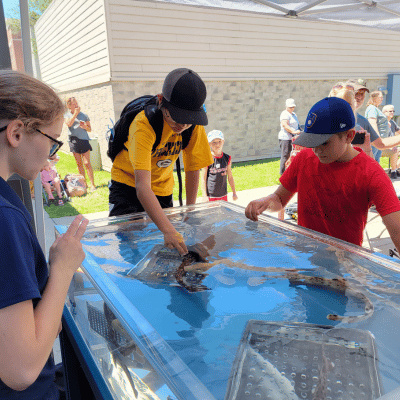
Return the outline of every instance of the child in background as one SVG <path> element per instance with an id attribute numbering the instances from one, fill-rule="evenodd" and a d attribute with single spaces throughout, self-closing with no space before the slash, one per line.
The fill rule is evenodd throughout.
<path id="1" fill-rule="evenodd" d="M 233 201 L 238 199 L 235 188 L 235 185 L 231 169 L 231 157 L 222 151 L 224 143 L 224 136 L 222 132 L 214 129 L 213 131 L 209 132 L 207 136 L 213 158 L 213 164 L 203 169 L 202 192 L 204 198 L 207 194 L 209 201 L 223 200 L 227 201 L 227 177 L 233 193 Z"/>
<path id="2" fill-rule="evenodd" d="M 298 191 L 298 224 L 302 226 L 360 246 L 362 245 L 363 233 L 367 220 L 368 209 L 374 204 L 388 230 L 390 236 L 397 249 L 400 249 L 400 204 L 391 181 L 379 164 L 357 147 L 353 147 L 351 143 L 355 135 L 355 116 L 350 104 L 341 98 L 329 97 L 316 103 L 308 113 L 304 130 L 293 143 L 307 148 L 299 153 L 280 179 L 281 184 L 274 193 L 264 198 L 250 202 L 245 211 L 246 217 L 256 222 L 260 214 L 266 210 L 276 212 L 285 207 L 294 194 Z"/>
<path id="3" fill-rule="evenodd" d="M 42 184 L 45 190 L 49 197 L 49 200 L 54 201 L 54 197 L 52 193 L 51 184 L 55 187 L 57 193 L 58 199 L 58 205 L 61 206 L 64 204 L 62 198 L 61 183 L 58 177 L 57 171 L 53 165 L 52 167 L 52 163 L 49 159 L 45 166 L 41 171 L 41 178 Z"/>

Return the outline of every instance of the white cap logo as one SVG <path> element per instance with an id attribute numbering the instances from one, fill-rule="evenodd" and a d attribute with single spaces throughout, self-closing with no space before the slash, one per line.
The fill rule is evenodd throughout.
<path id="1" fill-rule="evenodd" d="M 346 127 L 346 124 L 344 123 L 340 123 L 340 128 L 342 128 Z"/>
<path id="2" fill-rule="evenodd" d="M 160 168 L 167 168 L 170 164 L 171 166 L 172 161 L 170 159 L 166 159 L 164 160 L 160 160 L 157 162 L 157 166 Z"/>

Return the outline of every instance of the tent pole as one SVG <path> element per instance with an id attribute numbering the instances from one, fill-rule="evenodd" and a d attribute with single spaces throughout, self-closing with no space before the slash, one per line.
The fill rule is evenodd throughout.
<path id="1" fill-rule="evenodd" d="M 394 10 L 392 10 L 384 6 L 377 2 L 369 0 L 357 0 L 362 3 L 363 3 L 368 6 L 378 8 L 386 12 L 393 14 L 397 16 L 400 16 L 400 13 Z"/>
<path id="2" fill-rule="evenodd" d="M 32 56 L 30 32 L 28 0 L 20 0 L 21 27 L 23 51 L 23 55 L 25 72 L 31 76 L 33 76 L 33 71 Z M 39 243 L 45 255 L 46 253 L 45 233 L 44 214 L 42 196 L 42 185 L 40 175 L 39 173 L 34 182 L 34 191 L 35 197 L 34 208 L 34 212 L 36 227 L 36 232 Z M 25 183 L 29 185 L 28 181 Z"/>
<path id="3" fill-rule="evenodd" d="M 286 8 L 282 7 L 277 4 L 267 0 L 250 0 L 252 1 L 256 3 L 257 3 L 269 6 L 269 7 L 277 10 L 282 12 L 286 14 L 289 13 L 290 10 Z"/>
<path id="4" fill-rule="evenodd" d="M 11 69 L 11 61 L 9 49 L 8 45 L 8 41 L 6 28 L 4 12 L 2 0 L 0 0 L 0 69 Z"/>
<path id="5" fill-rule="evenodd" d="M 317 0 L 319 1 L 315 1 L 312 3 L 303 7 L 302 7 L 296 11 L 298 15 L 309 9 L 310 9 L 318 5 L 327 1 L 329 0 Z"/>

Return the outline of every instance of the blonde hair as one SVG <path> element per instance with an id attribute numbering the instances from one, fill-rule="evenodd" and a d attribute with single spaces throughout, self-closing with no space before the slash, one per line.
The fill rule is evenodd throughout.
<path id="1" fill-rule="evenodd" d="M 356 112 L 356 106 L 355 95 L 354 90 L 348 89 L 344 87 L 340 89 L 335 89 L 335 86 L 330 92 L 328 97 L 337 97 L 342 99 L 349 103 L 354 113 Z"/>
<path id="2" fill-rule="evenodd" d="M 337 82 L 332 88 L 330 92 L 329 93 L 328 97 L 336 97 L 336 94 L 345 87 L 345 86 L 344 82 Z"/>
<path id="3" fill-rule="evenodd" d="M 375 91 L 370 93 L 370 97 L 367 103 L 367 105 L 374 105 L 375 107 L 375 102 L 377 97 L 383 94 L 382 93 L 381 91 Z"/>
<path id="4" fill-rule="evenodd" d="M 33 130 L 43 125 L 46 126 L 51 124 L 65 112 L 65 107 L 56 93 L 50 87 L 38 80 L 26 74 L 20 72 L 9 70 L 0 70 L 0 120 L 21 120 L 28 129 Z"/>
<path id="5" fill-rule="evenodd" d="M 65 100 L 66 105 L 69 106 L 69 105 L 73 99 L 76 100 L 76 98 L 72 96 L 73 97 L 66 97 Z"/>

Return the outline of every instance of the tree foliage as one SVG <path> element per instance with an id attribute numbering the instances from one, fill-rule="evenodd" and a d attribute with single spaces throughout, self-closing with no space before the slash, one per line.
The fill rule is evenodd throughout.
<path id="1" fill-rule="evenodd" d="M 33 28 L 37 21 L 50 4 L 51 4 L 52 0 L 28 0 L 29 14 L 29 22 L 31 27 Z M 16 7 L 11 10 L 12 17 L 6 19 L 6 25 L 10 28 L 12 33 L 15 34 L 21 31 L 20 11 L 20 7 Z M 36 42 L 34 38 L 32 38 L 32 51 L 36 57 L 37 55 L 37 49 Z"/>
<path id="2" fill-rule="evenodd" d="M 50 4 L 51 4 L 52 0 L 28 0 L 29 14 L 29 21 L 32 28 L 36 23 L 37 21 Z M 12 18 L 7 19 L 9 20 L 16 21 L 18 21 L 20 27 L 20 7 L 16 7 L 11 10 Z"/>

